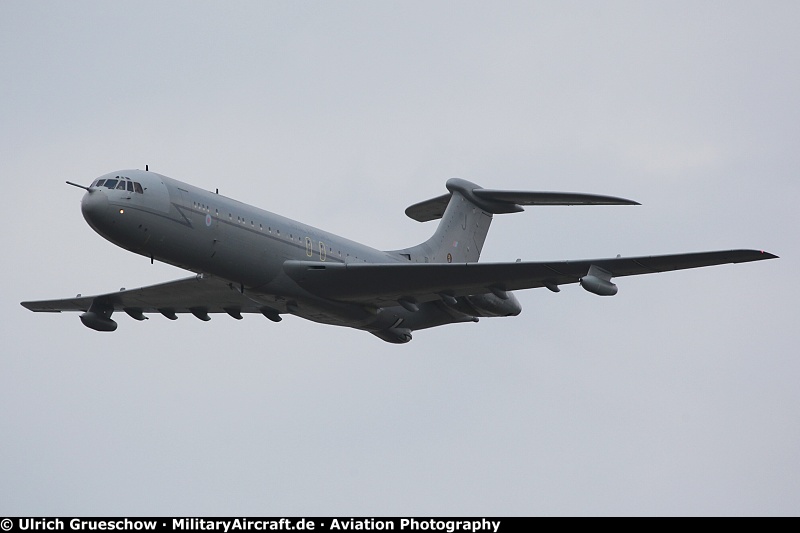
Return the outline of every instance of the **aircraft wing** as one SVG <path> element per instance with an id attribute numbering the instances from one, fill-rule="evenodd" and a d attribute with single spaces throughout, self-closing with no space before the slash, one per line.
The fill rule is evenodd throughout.
<path id="1" fill-rule="evenodd" d="M 264 306 L 254 302 L 240 292 L 239 287 L 212 277 L 199 275 L 193 277 L 140 288 L 92 296 L 80 296 L 73 298 L 53 300 L 22 302 L 23 306 L 32 311 L 41 312 L 88 311 L 96 301 L 103 307 L 119 311 L 125 310 L 144 313 L 157 312 L 186 313 L 195 310 L 201 310 L 207 313 L 219 313 L 232 311 L 242 313 L 261 313 Z"/>
<path id="2" fill-rule="evenodd" d="M 661 272 L 730 263 L 748 262 L 776 258 L 774 254 L 752 250 L 732 250 L 659 256 L 547 262 L 489 263 L 448 264 L 444 263 L 326 263 L 306 261 L 288 261 L 284 263 L 284 272 L 304 289 L 320 297 L 341 301 L 380 306 L 397 305 L 400 299 L 422 302 L 440 299 L 441 295 L 462 296 L 487 293 L 496 290 L 506 291 L 542 287 L 551 287 L 578 282 L 595 265 L 615 277 Z M 22 302 L 23 307 L 36 312 L 88 311 L 95 304 L 102 308 L 128 312 L 131 316 L 157 312 L 168 315 L 172 313 L 262 313 L 274 320 L 279 320 L 277 311 L 242 294 L 237 285 L 212 277 L 200 275 L 192 277 L 135 289 L 97 295 L 54 300 Z"/>
<path id="3" fill-rule="evenodd" d="M 338 264 L 303 261 L 286 261 L 284 271 L 303 288 L 318 296 L 335 300 L 383 306 L 395 304 L 400 300 L 423 302 L 440 299 L 441 295 L 460 296 L 542 287 L 550 287 L 577 282 L 588 273 L 592 266 L 599 267 L 614 277 L 653 273 L 731 263 L 737 263 L 776 258 L 774 254 L 752 250 L 732 250 L 657 256 L 547 262 L 489 263 L 395 263 L 381 264 L 359 263 Z"/>

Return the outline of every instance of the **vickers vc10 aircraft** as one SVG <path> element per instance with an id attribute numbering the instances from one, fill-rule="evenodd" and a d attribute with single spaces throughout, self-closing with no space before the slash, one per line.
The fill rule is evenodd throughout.
<path id="1" fill-rule="evenodd" d="M 285 313 L 317 322 L 365 330 L 390 343 L 410 342 L 413 331 L 452 323 L 477 322 L 480 317 L 517 316 L 522 307 L 511 291 L 542 287 L 558 293 L 561 285 L 577 283 L 593 294 L 608 296 L 618 292 L 611 278 L 775 258 L 774 254 L 753 250 L 733 250 L 644 257 L 623 257 L 570 261 L 478 263 L 493 215 L 523 211 L 523 206 L 551 205 L 639 205 L 631 200 L 594 194 L 490 190 L 460 178 L 446 181 L 447 194 L 408 207 L 405 214 L 420 222 L 441 219 L 432 237 L 418 246 L 392 251 L 381 251 L 147 170 L 112 171 L 86 186 L 66 182 L 86 190 L 81 205 L 83 217 L 96 232 L 113 243 L 132 252 L 194 272 L 196 276 L 137 289 L 57 300 L 22 302 L 23 307 L 39 312 L 81 311 L 82 324 L 97 331 L 113 331 L 118 327 L 111 314 L 122 311 L 136 320 L 146 320 L 145 313 L 159 313 L 172 321 L 186 312 L 206 322 L 213 313 L 224 313 L 238 320 L 246 313 L 260 314 L 277 323 Z"/>

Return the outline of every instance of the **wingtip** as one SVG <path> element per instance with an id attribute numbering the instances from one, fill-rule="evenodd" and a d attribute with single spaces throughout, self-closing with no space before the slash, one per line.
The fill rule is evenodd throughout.
<path id="1" fill-rule="evenodd" d="M 780 257 L 764 250 L 750 249 L 747 250 L 741 250 L 740 252 L 743 257 L 748 257 L 747 261 L 758 261 L 763 260 L 776 259 Z"/>

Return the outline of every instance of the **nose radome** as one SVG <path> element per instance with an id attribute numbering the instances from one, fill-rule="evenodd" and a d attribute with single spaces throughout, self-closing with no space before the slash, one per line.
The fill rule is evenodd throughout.
<path id="1" fill-rule="evenodd" d="M 89 225 L 96 229 L 102 224 L 108 213 L 109 205 L 107 197 L 103 191 L 95 189 L 85 194 L 81 202 L 81 207 L 82 215 Z"/>

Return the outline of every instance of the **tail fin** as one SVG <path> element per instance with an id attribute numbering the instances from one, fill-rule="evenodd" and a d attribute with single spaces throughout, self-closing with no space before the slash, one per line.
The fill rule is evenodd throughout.
<path id="1" fill-rule="evenodd" d="M 640 205 L 636 202 L 616 197 L 578 193 L 507 191 L 484 189 L 474 183 L 454 177 L 445 183 L 450 193 L 411 206 L 404 211 L 411 218 L 421 222 L 442 219 L 436 231 L 430 239 L 420 245 L 392 252 L 401 255 L 413 262 L 439 263 L 444 262 L 462 263 L 478 261 L 494 214 L 509 213 L 524 211 L 522 205 Z"/>

